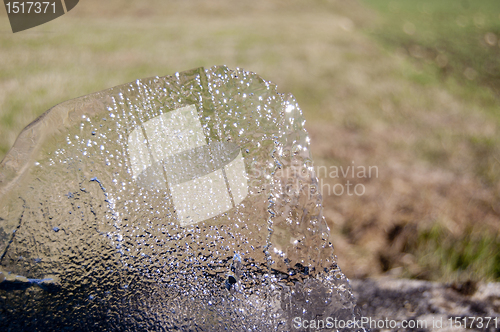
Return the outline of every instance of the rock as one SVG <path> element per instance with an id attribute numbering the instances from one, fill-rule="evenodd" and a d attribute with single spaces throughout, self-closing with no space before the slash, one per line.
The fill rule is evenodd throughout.
<path id="1" fill-rule="evenodd" d="M 383 331 L 387 330 L 402 331 L 465 331 L 463 324 L 467 322 L 467 330 L 486 331 L 500 331 L 500 283 L 484 283 L 474 284 L 469 282 L 461 285 L 452 285 L 434 282 L 387 278 L 378 279 L 350 280 L 362 317 L 371 318 L 373 323 L 388 320 L 399 322 L 399 328 L 392 329 L 376 328 L 373 324 L 371 331 Z M 405 320 L 414 324 L 416 328 L 404 328 L 400 325 Z M 483 328 L 480 327 L 479 321 L 483 321 Z M 416 327 L 417 323 L 421 328 Z"/>

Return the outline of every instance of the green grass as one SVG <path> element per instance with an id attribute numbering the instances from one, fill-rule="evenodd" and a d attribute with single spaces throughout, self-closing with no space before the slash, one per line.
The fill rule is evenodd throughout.
<path id="1" fill-rule="evenodd" d="M 429 0 L 415 1 L 361 0 L 379 11 L 379 25 L 371 26 L 369 32 L 386 46 L 395 51 L 402 52 L 412 58 L 418 69 L 417 73 L 410 71 L 409 75 L 411 79 L 422 84 L 436 83 L 436 79 L 453 91 L 467 99 L 476 101 L 500 123 L 500 112 L 498 105 L 500 94 L 500 2 L 493 0 L 469 1 L 441 0 L 437 1 Z M 493 91 L 493 95 L 486 90 L 484 86 Z"/>
<path id="2" fill-rule="evenodd" d="M 414 75 L 412 79 L 423 84 L 434 82 L 437 77 L 445 84 L 447 78 L 452 78 L 462 83 L 460 88 L 456 91 L 460 93 L 466 92 L 465 98 L 476 98 L 486 103 L 485 107 L 492 109 L 493 103 L 497 106 L 492 114 L 500 123 L 500 113 L 498 109 L 498 98 L 500 94 L 500 2 L 495 0 L 483 0 L 479 1 L 431 0 L 412 1 L 408 0 L 395 1 L 381 0 L 362 0 L 367 4 L 378 10 L 380 14 L 381 24 L 371 30 L 372 34 L 385 45 L 408 54 L 422 70 L 419 75 Z M 481 87 L 487 87 L 493 91 L 497 98 L 492 99 L 490 94 L 484 93 L 484 89 L 477 89 Z"/>
<path id="3" fill-rule="evenodd" d="M 471 119 L 483 117 L 497 128 L 500 123 L 500 2 L 495 0 L 469 1 L 442 0 L 400 1 L 376 0 L 362 0 L 366 4 L 378 11 L 378 22 L 369 26 L 365 31 L 381 43 L 387 51 L 397 53 L 407 61 L 400 73 L 401 77 L 425 88 L 439 87 L 447 91 L 466 106 L 466 112 L 460 116 Z M 497 228 L 485 227 L 481 216 L 471 214 L 465 220 L 466 228 L 455 234 L 435 221 L 420 232 L 416 240 L 409 240 L 406 250 L 416 257 L 425 271 L 419 270 L 425 277 L 433 279 L 462 279 L 466 278 L 500 280 L 500 242 Z M 434 167 L 460 174 L 472 173 L 486 187 L 491 188 L 494 199 L 499 199 L 500 165 L 500 133 L 497 129 L 472 132 L 457 129 L 455 120 L 450 116 L 448 125 L 438 130 L 421 127 L 420 131 L 428 133 L 417 138 L 410 148 L 414 150 L 417 157 Z M 433 106 L 422 100 L 421 107 L 439 113 Z M 471 158 L 466 162 L 463 153 L 456 152 L 465 148 Z M 493 205 L 484 209 L 492 209 L 498 219 L 498 212 Z"/>
<path id="4" fill-rule="evenodd" d="M 498 237 L 493 234 L 489 233 L 487 229 L 476 229 L 472 227 L 466 230 L 463 236 L 453 235 L 437 221 L 432 228 L 418 232 L 417 240 L 410 244 L 407 250 L 415 255 L 423 267 L 423 272 L 428 278 L 433 279 L 437 277 L 443 278 L 443 273 L 446 279 L 461 282 L 480 279 L 494 281 L 500 279 L 500 243 Z"/>
<path id="5" fill-rule="evenodd" d="M 405 67 L 401 74 L 406 79 L 424 86 L 441 86 L 470 106 L 471 115 L 477 111 L 482 112 L 492 121 L 500 125 L 500 2 L 493 0 L 474 1 L 466 0 L 461 1 L 447 0 L 434 1 L 430 0 L 415 1 L 363 0 L 363 2 L 379 11 L 379 24 L 370 26 L 369 33 L 390 50 L 404 54 L 413 65 Z M 477 176 L 487 185 L 494 186 L 500 181 L 500 168 L 496 161 L 500 158 L 500 135 L 477 136 L 454 134 L 455 146 L 463 142 L 469 142 L 477 161 L 473 167 Z M 427 137 L 415 147 L 423 158 L 434 164 L 446 165 L 450 151 L 434 144 Z M 435 141 L 443 141 L 442 132 L 438 132 Z"/>

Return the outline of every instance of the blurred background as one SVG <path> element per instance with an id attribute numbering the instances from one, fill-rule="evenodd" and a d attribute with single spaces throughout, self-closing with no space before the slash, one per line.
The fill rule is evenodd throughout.
<path id="1" fill-rule="evenodd" d="M 13 35 L 4 6 L 0 7 L 0 160 L 4 157 L 23 128 L 49 108 L 63 101 L 146 77 L 171 75 L 178 71 L 223 64 L 255 72 L 277 84 L 279 92 L 294 94 L 302 108 L 310 136 L 315 165 L 329 171 L 319 173 L 324 195 L 324 212 L 341 269 L 351 278 L 385 275 L 451 282 L 480 281 L 500 281 L 500 3 L 496 0 L 267 0 L 152 0 L 148 1 L 114 0 L 84 0 L 68 14 L 43 25 Z M 342 167 L 376 167 L 378 172 L 370 177 L 331 175 L 330 169 Z M 348 184 L 363 184 L 364 195 L 336 194 L 326 189 Z"/>

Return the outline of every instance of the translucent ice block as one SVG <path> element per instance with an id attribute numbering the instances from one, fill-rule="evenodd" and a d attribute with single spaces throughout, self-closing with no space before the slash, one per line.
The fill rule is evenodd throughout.
<path id="1" fill-rule="evenodd" d="M 301 110 L 292 96 L 277 93 L 275 85 L 252 73 L 220 67 L 200 68 L 166 77 L 144 79 L 65 102 L 49 110 L 24 130 L 0 166 L 0 326 L 13 330 L 130 331 L 174 330 L 187 331 L 290 331 L 296 329 L 298 321 L 328 318 L 347 321 L 358 317 L 348 281 L 337 266 L 324 217 Z M 357 330 L 353 326 L 340 330 Z"/>

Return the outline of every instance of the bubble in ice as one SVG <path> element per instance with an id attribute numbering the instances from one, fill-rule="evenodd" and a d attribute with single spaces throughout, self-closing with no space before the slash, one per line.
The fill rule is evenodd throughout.
<path id="1" fill-rule="evenodd" d="M 166 330 L 197 331 L 290 331 L 298 321 L 331 317 L 346 321 L 359 317 L 348 282 L 336 264 L 327 226 L 321 212 L 321 198 L 312 166 L 307 135 L 300 109 L 292 95 L 277 94 L 276 86 L 253 73 L 221 67 L 199 68 L 170 76 L 144 79 L 62 103 L 49 110 L 25 129 L 0 165 L 0 324 L 8 330 L 53 330 L 84 331 L 107 330 L 138 331 Z"/>

